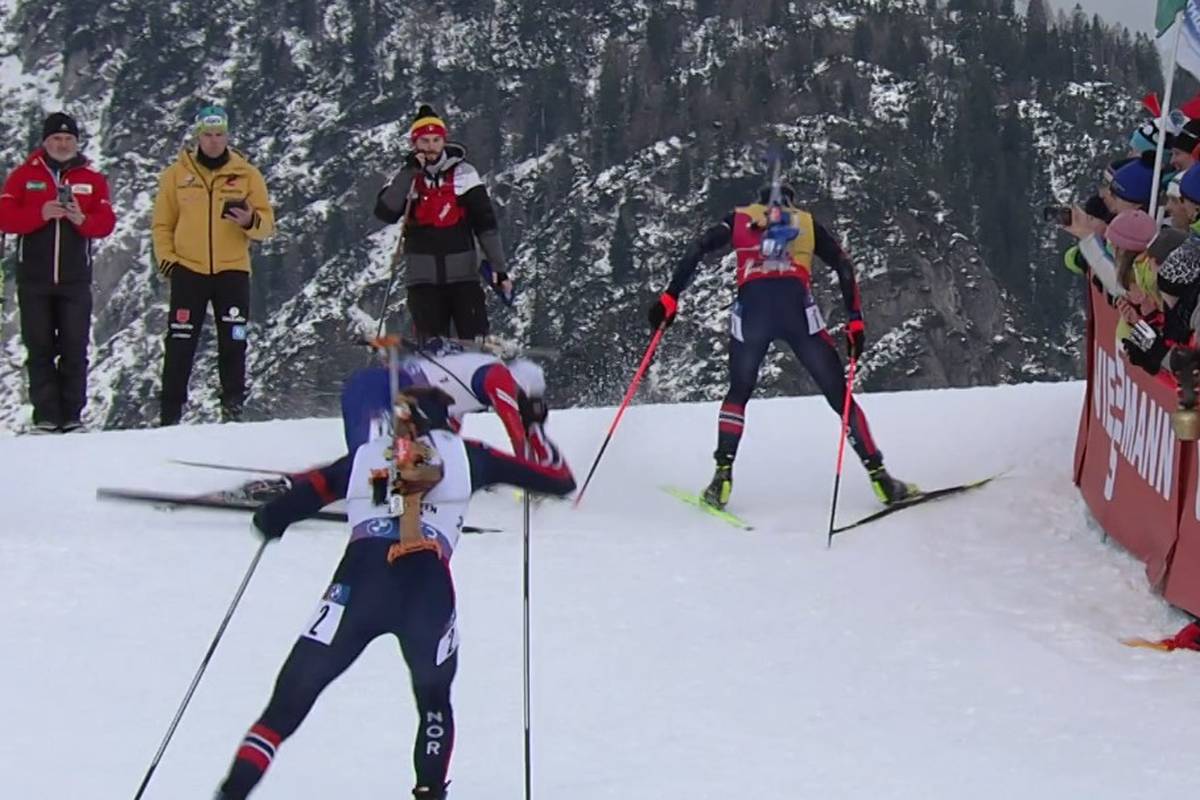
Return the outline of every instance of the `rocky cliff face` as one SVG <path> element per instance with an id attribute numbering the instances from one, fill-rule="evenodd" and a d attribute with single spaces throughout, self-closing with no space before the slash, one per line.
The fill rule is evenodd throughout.
<path id="1" fill-rule="evenodd" d="M 401 161 L 410 116 L 422 100 L 438 106 L 490 184 L 521 291 L 516 309 L 491 308 L 496 331 L 564 352 L 549 375 L 559 405 L 618 400 L 648 338 L 643 308 L 663 285 L 688 239 L 752 194 L 764 179 L 756 156 L 775 141 L 788 151 L 787 178 L 820 219 L 839 234 L 858 263 L 872 347 L 861 369 L 866 388 L 901 389 L 1061 378 L 1079 374 L 1079 291 L 1058 262 L 1062 241 L 1039 221 L 1040 205 L 1082 194 L 1138 117 L 1133 100 L 1157 74 L 1152 47 L 1081 17 L 1047 22 L 1036 9 L 1027 21 L 1002 0 L 956 0 L 949 9 L 914 0 L 670 1 L 446 0 L 413 6 L 396 0 L 232 0 L 217 10 L 171 0 L 7 2 L 0 5 L 0 95 L 12 126 L 0 157 L 10 169 L 30 151 L 43 113 L 63 107 L 78 116 L 86 132 L 85 150 L 111 178 L 120 222 L 98 253 L 90 420 L 104 426 L 136 426 L 154 420 L 167 295 L 154 270 L 148 228 L 157 175 L 186 141 L 191 118 L 201 104 L 217 100 L 231 109 L 234 144 L 264 170 L 279 215 L 279 234 L 255 253 L 251 403 L 262 415 L 291 416 L 330 413 L 343 375 L 366 358 L 352 340 L 376 324 L 398 232 L 370 217 L 375 192 Z M 686 296 L 648 383 L 648 396 L 664 400 L 720 396 L 723 391 L 732 260 L 709 264 Z M 16 428 L 24 418 L 22 355 L 13 301 L 4 309 L 0 425 Z M 215 369 L 211 336 L 193 376 L 193 420 L 215 416 Z M 760 383 L 765 394 L 812 389 L 790 356 L 776 354 Z M 832 325 L 843 319 L 832 273 L 818 266 L 816 283 Z M 388 317 L 403 318 L 403 292 L 395 293 Z"/>

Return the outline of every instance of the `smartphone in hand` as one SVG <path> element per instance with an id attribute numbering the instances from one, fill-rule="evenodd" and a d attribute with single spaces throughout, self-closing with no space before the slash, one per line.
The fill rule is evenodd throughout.
<path id="1" fill-rule="evenodd" d="M 230 209 L 235 208 L 246 210 L 248 209 L 247 203 L 245 199 L 231 200 L 226 199 L 223 204 L 221 215 L 224 218 L 228 218 Z"/>
<path id="2" fill-rule="evenodd" d="M 1072 210 L 1070 206 L 1045 206 L 1042 211 L 1044 221 L 1054 223 L 1064 227 L 1070 226 L 1072 222 Z"/>
<path id="3" fill-rule="evenodd" d="M 57 201 L 60 205 L 67 206 L 73 202 L 73 195 L 71 187 L 66 184 L 61 184 L 57 186 Z"/>

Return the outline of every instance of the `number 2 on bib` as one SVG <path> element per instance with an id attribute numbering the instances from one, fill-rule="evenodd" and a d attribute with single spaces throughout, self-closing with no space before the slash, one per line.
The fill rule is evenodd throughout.
<path id="1" fill-rule="evenodd" d="M 343 605 L 327 599 L 322 600 L 313 616 L 305 628 L 302 638 L 308 638 L 325 645 L 330 645 L 340 625 L 345 609 Z"/>

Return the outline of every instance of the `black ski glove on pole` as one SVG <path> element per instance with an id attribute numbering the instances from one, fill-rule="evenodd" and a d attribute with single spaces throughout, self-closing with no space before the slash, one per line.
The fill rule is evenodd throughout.
<path id="1" fill-rule="evenodd" d="M 650 307 L 648 311 L 648 320 L 652 330 L 656 330 L 665 323 L 668 327 L 672 323 L 676 314 L 678 302 L 676 297 L 664 291 L 657 300 Z"/>

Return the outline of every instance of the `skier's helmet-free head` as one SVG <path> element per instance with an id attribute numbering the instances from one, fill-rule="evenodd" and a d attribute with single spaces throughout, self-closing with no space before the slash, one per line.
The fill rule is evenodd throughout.
<path id="1" fill-rule="evenodd" d="M 431 431 L 436 429 L 449 430 L 451 426 L 449 410 L 454 401 L 443 391 L 435 387 L 410 387 L 400 391 L 395 402 L 395 410 L 398 426 L 398 432 L 410 438 L 426 435 Z"/>
<path id="2" fill-rule="evenodd" d="M 794 188 L 788 184 L 782 184 L 780 187 L 780 197 L 782 205 L 793 207 L 796 205 L 796 194 Z M 765 205 L 771 203 L 772 190 L 772 186 L 768 184 L 760 189 L 759 194 L 759 202 Z"/>
<path id="3" fill-rule="evenodd" d="M 443 391 L 430 385 L 420 364 L 414 359 L 401 360 L 396 382 L 397 393 L 392 403 L 398 425 L 397 432 L 412 438 L 426 434 L 435 429 L 449 429 L 449 409 L 454 400 Z"/>
<path id="4" fill-rule="evenodd" d="M 520 389 L 529 397 L 541 397 L 545 395 L 546 385 L 544 371 L 539 365 L 527 359 L 519 358 L 508 362 L 507 368 Z"/>

